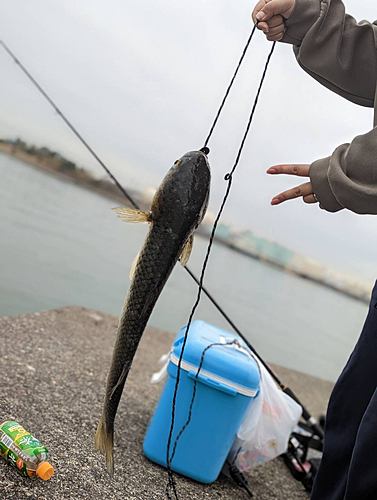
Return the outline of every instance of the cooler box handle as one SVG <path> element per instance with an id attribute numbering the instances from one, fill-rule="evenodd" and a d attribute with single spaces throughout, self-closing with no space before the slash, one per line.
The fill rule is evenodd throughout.
<path id="1" fill-rule="evenodd" d="M 192 379 L 195 379 L 197 377 L 198 382 L 202 383 L 206 385 L 211 386 L 210 387 L 223 392 L 231 396 L 236 396 L 237 394 L 237 390 L 233 388 L 219 382 L 215 381 L 212 380 L 207 377 L 200 374 L 197 376 L 197 372 L 196 373 L 192 370 L 188 371 L 188 377 Z"/>

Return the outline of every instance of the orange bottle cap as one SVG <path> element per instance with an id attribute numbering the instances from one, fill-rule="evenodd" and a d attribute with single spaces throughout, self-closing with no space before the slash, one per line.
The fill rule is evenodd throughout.
<path id="1" fill-rule="evenodd" d="M 38 476 L 42 479 L 46 481 L 50 479 L 54 473 L 54 469 L 51 464 L 47 462 L 42 462 L 38 467 L 36 472 Z"/>

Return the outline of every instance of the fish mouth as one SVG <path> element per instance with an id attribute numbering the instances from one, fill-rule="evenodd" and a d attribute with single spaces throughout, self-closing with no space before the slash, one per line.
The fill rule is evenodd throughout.
<path id="1" fill-rule="evenodd" d="M 210 149 L 208 147 L 205 147 L 201 148 L 198 152 L 203 154 L 206 158 L 209 153 L 210 153 Z"/>

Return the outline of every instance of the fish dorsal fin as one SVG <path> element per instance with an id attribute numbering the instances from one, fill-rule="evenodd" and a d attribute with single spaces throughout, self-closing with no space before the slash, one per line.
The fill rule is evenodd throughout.
<path id="1" fill-rule="evenodd" d="M 119 218 L 124 221 L 130 223 L 143 223 L 152 221 L 151 214 L 138 210 L 130 208 L 122 207 L 117 207 L 112 209 L 116 212 Z"/>
<path id="2" fill-rule="evenodd" d="M 187 263 L 191 254 L 192 249 L 193 245 L 193 235 L 191 235 L 188 240 L 184 247 L 180 256 L 180 262 L 182 266 L 185 266 Z"/>
<path id="3" fill-rule="evenodd" d="M 138 260 L 140 253 L 140 251 L 136 256 L 131 266 L 129 274 L 129 279 L 132 281 L 134 277 L 135 272 Z"/>

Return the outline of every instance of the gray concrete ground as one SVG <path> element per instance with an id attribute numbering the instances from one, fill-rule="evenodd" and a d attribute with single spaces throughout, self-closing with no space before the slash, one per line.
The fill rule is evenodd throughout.
<path id="1" fill-rule="evenodd" d="M 115 317 L 80 307 L 68 307 L 63 309 L 0 319 L 0 422 L 11 419 L 16 420 L 46 445 L 50 453 L 50 461 L 55 468 L 55 474 L 50 481 L 32 480 L 19 476 L 4 460 L 0 461 L 1 498 L 5 500 L 115 499 L 130 500 L 163 500 L 167 476 L 165 469 L 150 462 L 142 454 L 142 444 L 146 428 L 162 387 L 149 384 L 150 375 L 156 370 L 158 357 L 169 350 L 173 335 L 149 327 L 145 332 L 126 386 L 116 420 L 115 475 L 111 479 L 106 472 L 104 458 L 93 451 L 93 437 L 101 411 L 106 376 L 110 361 L 117 322 Z M 308 500 L 309 496 L 300 484 L 294 480 L 280 459 L 250 471 L 246 476 L 257 500 Z M 314 415 L 324 412 L 332 384 L 328 382 L 282 368 L 274 367 L 284 382 L 292 387 Z M 206 499 L 243 500 L 247 498 L 246 494 L 237 488 L 224 476 L 211 485 L 203 485 L 178 476 L 179 500 L 202 500 Z"/>

